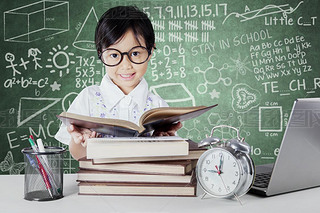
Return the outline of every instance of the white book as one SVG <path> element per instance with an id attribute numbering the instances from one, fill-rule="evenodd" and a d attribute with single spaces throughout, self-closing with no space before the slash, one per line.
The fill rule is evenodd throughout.
<path id="1" fill-rule="evenodd" d="M 79 170 L 77 174 L 77 181 L 94 182 L 124 182 L 129 183 L 127 182 L 140 183 L 186 183 L 186 184 L 191 182 L 192 174 L 184 175 L 177 175 L 155 174 L 141 174 L 129 173 L 115 172 L 101 171 L 83 170 Z"/>
<path id="2" fill-rule="evenodd" d="M 172 156 L 185 156 L 189 154 L 189 143 L 184 139 L 180 137 L 176 136 L 169 136 L 165 137 L 125 137 L 103 138 L 91 138 L 87 140 L 87 159 L 112 158 L 135 157 L 149 157 Z"/>

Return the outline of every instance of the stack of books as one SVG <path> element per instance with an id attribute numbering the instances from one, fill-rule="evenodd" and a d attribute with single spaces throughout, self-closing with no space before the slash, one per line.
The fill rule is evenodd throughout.
<path id="1" fill-rule="evenodd" d="M 196 192 L 196 180 L 193 170 L 195 166 L 195 162 L 206 149 L 198 149 L 197 143 L 177 137 L 141 137 L 154 130 L 160 129 L 177 122 L 182 122 L 200 116 L 218 105 L 216 104 L 210 106 L 174 107 L 162 107 L 149 110 L 143 113 L 140 118 L 138 125 L 129 121 L 117 119 L 103 118 L 99 118 L 64 112 L 56 116 L 66 125 L 75 125 L 80 127 L 87 128 L 100 133 L 117 136 L 116 138 L 93 138 L 87 140 L 87 160 L 80 160 L 80 170 L 78 174 L 79 188 L 79 194 L 125 195 L 151 195 L 174 196 L 194 196 Z"/>
<path id="2" fill-rule="evenodd" d="M 137 195 L 160 196 L 196 196 L 196 180 L 194 170 L 197 160 L 206 149 L 199 149 L 196 143 L 190 140 L 186 140 L 176 136 L 172 137 L 137 137 L 129 138 L 125 137 L 117 138 L 98 138 L 88 139 L 87 144 L 87 159 L 79 159 L 79 170 L 77 179 L 79 183 L 79 194 L 92 195 Z"/>

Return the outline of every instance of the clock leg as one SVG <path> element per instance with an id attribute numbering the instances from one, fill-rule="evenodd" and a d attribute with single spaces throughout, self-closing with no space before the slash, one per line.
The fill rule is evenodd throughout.
<path id="1" fill-rule="evenodd" d="M 234 195 L 234 196 L 238 202 L 239 202 L 242 207 L 243 205 L 240 199 L 236 194 L 235 192 Z"/>
<path id="2" fill-rule="evenodd" d="M 207 194 L 208 193 L 204 193 L 201 198 L 202 199 L 204 199 Z"/>
<path id="3" fill-rule="evenodd" d="M 219 171 L 217 165 L 216 167 L 218 171 L 218 174 L 221 179 L 222 182 L 227 192 L 228 192 L 228 190 L 225 184 L 221 174 L 221 171 Z M 236 194 L 237 193 L 233 193 L 233 194 L 236 199 L 240 204 L 242 207 L 242 203 L 240 199 Z"/>

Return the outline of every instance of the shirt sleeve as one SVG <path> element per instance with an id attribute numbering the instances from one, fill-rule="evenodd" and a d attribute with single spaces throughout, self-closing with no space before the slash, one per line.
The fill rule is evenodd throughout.
<path id="1" fill-rule="evenodd" d="M 74 100 L 67 111 L 73 113 L 89 116 L 89 104 L 88 97 L 89 99 L 88 92 L 88 88 L 87 88 L 83 90 L 82 90 Z M 69 144 L 71 140 L 71 136 L 68 132 L 67 130 L 67 126 L 62 123 L 62 124 L 59 129 L 55 136 L 55 139 L 64 144 L 69 145 Z"/>

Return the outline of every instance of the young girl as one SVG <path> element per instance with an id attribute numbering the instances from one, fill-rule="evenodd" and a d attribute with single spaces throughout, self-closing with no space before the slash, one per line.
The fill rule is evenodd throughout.
<path id="1" fill-rule="evenodd" d="M 148 85 L 146 81 L 143 77 L 147 70 L 149 61 L 155 48 L 155 38 L 152 25 L 146 14 L 142 13 L 138 8 L 131 6 L 119 6 L 108 10 L 100 19 L 96 27 L 95 40 L 97 51 L 99 57 L 106 67 L 107 74 L 102 79 L 100 86 L 93 85 L 88 87 L 81 91 L 70 106 L 68 112 L 89 116 L 105 118 L 111 118 L 127 120 L 138 124 L 139 119 L 142 114 L 149 109 L 168 106 L 164 100 L 148 91 Z M 56 135 L 55 138 L 61 142 L 69 145 L 69 149 L 73 158 L 78 159 L 86 156 L 86 145 L 85 140 L 97 136 L 96 132 L 84 128 L 80 128 L 73 125 L 67 127 L 62 125 Z M 154 131 L 153 135 L 158 136 L 173 136 L 178 129 L 182 126 L 180 122 L 165 129 L 159 129 Z"/>

